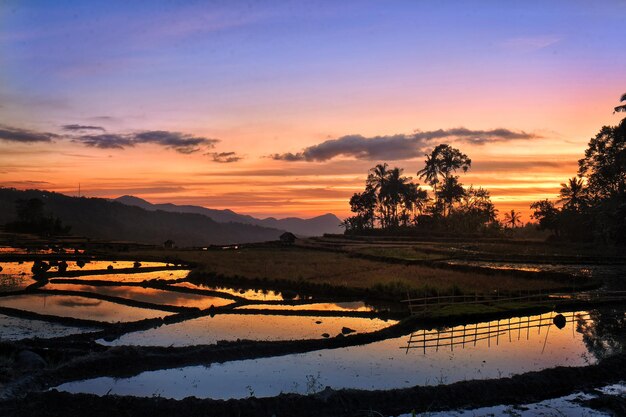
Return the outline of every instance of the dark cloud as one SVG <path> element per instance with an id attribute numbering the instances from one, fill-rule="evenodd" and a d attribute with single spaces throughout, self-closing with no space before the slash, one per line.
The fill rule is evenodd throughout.
<path id="1" fill-rule="evenodd" d="M 134 135 L 134 143 L 152 143 L 174 149 L 178 152 L 187 154 L 196 152 L 204 148 L 213 148 L 219 140 L 215 139 L 194 136 L 178 132 L 162 131 L 145 131 Z"/>
<path id="2" fill-rule="evenodd" d="M 319 162 L 326 161 L 341 155 L 363 160 L 377 160 L 381 159 L 392 160 L 410 159 L 422 155 L 427 149 L 433 145 L 432 141 L 444 139 L 481 145 L 487 143 L 520 139 L 530 139 L 539 137 L 522 131 L 517 132 L 506 129 L 480 130 L 472 130 L 464 128 L 445 129 L 430 131 L 418 131 L 412 134 L 401 134 L 386 136 L 365 137 L 361 135 L 349 135 L 325 141 L 319 144 L 305 148 L 302 152 L 277 154 L 271 155 L 271 159 L 289 161 L 314 161 Z"/>
<path id="3" fill-rule="evenodd" d="M 138 144 L 154 144 L 175 150 L 180 153 L 187 154 L 196 152 L 202 149 L 213 148 L 219 140 L 199 137 L 178 132 L 160 131 L 145 131 L 140 133 L 128 134 L 113 134 L 83 135 L 74 137 L 73 141 L 92 147 L 103 149 L 124 149 L 129 147 L 133 147 Z"/>
<path id="4" fill-rule="evenodd" d="M 69 125 L 64 125 L 62 126 L 63 130 L 70 131 L 84 131 L 95 130 L 104 132 L 106 131 L 103 127 L 97 126 L 86 125 L 72 124 L 67 124 Z"/>
<path id="5" fill-rule="evenodd" d="M 214 152 L 216 153 L 208 153 L 207 155 L 211 156 L 214 162 L 223 163 L 232 163 L 240 161 L 244 157 L 239 156 L 234 152 L 224 152 L 218 153 Z"/>
<path id="6" fill-rule="evenodd" d="M 131 137 L 127 135 L 113 134 L 102 134 L 100 135 L 83 135 L 74 139 L 75 142 L 78 142 L 90 147 L 105 149 L 123 149 L 134 146 L 135 143 Z"/>
<path id="7" fill-rule="evenodd" d="M 40 132 L 24 129 L 16 128 L 0 124 L 0 141 L 24 143 L 51 142 L 55 139 L 60 137 L 59 135 L 52 133 L 44 132 Z"/>

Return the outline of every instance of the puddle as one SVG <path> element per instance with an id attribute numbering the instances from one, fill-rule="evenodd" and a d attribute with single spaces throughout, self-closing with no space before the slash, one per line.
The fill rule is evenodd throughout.
<path id="1" fill-rule="evenodd" d="M 162 317 L 172 314 L 162 311 L 132 307 L 101 300 L 83 297 L 59 295 L 30 294 L 26 295 L 10 296 L 0 298 L 0 306 L 29 311 L 41 314 L 109 322 L 123 322 L 134 321 L 149 318 Z"/>
<path id="2" fill-rule="evenodd" d="M 8 316 L 0 314 L 0 340 L 9 340 L 14 341 L 23 339 L 38 338 L 54 338 L 95 331 L 100 329 L 85 327 L 73 327 L 37 320 L 26 319 Z"/>
<path id="3" fill-rule="evenodd" d="M 49 283 L 43 289 L 77 291 L 88 292 L 124 298 L 138 301 L 147 302 L 164 305 L 169 305 L 205 309 L 211 306 L 219 307 L 233 303 L 232 300 L 196 294 L 183 293 L 150 288 L 146 288 L 135 286 L 95 286 L 75 284 L 61 284 Z"/>
<path id="4" fill-rule="evenodd" d="M 97 341 L 106 345 L 183 346 L 213 344 L 221 340 L 232 341 L 239 339 L 256 340 L 262 341 L 277 340 L 322 339 L 324 332 L 333 337 L 341 333 L 344 326 L 359 332 L 370 332 L 382 329 L 396 323 L 392 320 L 386 321 L 378 319 L 323 317 L 264 315 L 219 314 L 213 317 L 208 316 L 169 325 L 164 325 L 154 329 L 126 334 L 113 342 Z"/>
<path id="5" fill-rule="evenodd" d="M 610 352 L 597 351 L 598 347 L 618 341 L 623 344 L 624 311 L 601 313 L 595 311 L 575 313 L 573 322 L 569 313 L 564 327 L 560 329 L 550 324 L 554 313 L 511 320 L 511 328 L 507 319 L 465 326 L 465 344 L 455 344 L 457 335 L 463 335 L 463 325 L 440 332 L 440 346 L 436 347 L 431 342 L 437 331 L 416 332 L 412 338 L 408 335 L 365 345 L 316 351 L 307 353 L 215 364 L 209 367 L 199 366 L 144 372 L 134 377 L 121 379 L 101 378 L 64 384 L 60 389 L 76 392 L 104 393 L 109 391 L 114 394 L 145 396 L 159 395 L 170 398 L 183 398 L 188 396 L 207 397 L 218 399 L 274 396 L 282 392 L 314 393 L 326 388 L 388 389 L 427 385 L 447 384 L 463 380 L 497 378 L 560 366 L 583 366 L 597 362 L 597 358 Z M 161 336 L 170 335 L 160 341 L 154 332 L 138 338 L 136 333 L 134 343 L 163 344 L 174 343 L 177 337 L 189 337 L 189 329 L 180 329 L 175 335 L 166 325 L 159 329 Z M 475 343 L 468 331 L 485 327 L 497 329 L 487 337 L 479 334 Z M 406 349 L 409 340 L 424 340 L 425 334 L 428 346 Z M 597 325 L 600 319 L 621 324 L 616 329 L 608 330 L 611 326 Z M 209 322 L 197 322 L 206 334 L 210 332 Z M 278 328 L 284 324 L 272 321 L 269 329 Z M 525 329 L 524 322 L 539 326 Z M 299 331 L 305 327 L 300 319 L 300 325 L 294 330 Z M 199 335 L 192 340 L 197 343 L 203 337 Z M 305 335 L 294 333 L 299 338 Z"/>
<path id="6" fill-rule="evenodd" d="M 208 290 L 220 292 L 244 298 L 249 300 L 262 301 L 272 301 L 295 300 L 303 299 L 300 296 L 287 292 L 286 297 L 279 291 L 260 289 L 239 289 L 226 287 L 197 285 L 190 282 L 181 282 L 172 285 L 188 288 Z"/>
<path id="7" fill-rule="evenodd" d="M 292 310 L 296 311 L 301 310 L 324 311 L 339 311 L 362 312 L 369 312 L 376 311 L 374 308 L 362 302 L 355 302 L 327 303 L 316 303 L 295 305 L 275 304 L 261 304 L 247 305 L 236 308 L 239 309 L 254 309 L 277 310 Z"/>
<path id="8" fill-rule="evenodd" d="M 2 271 L 0 271 L 0 292 L 7 292 L 21 290 L 34 283 L 31 271 L 32 263 L 6 262 L 0 262 L 0 267 L 2 267 Z"/>

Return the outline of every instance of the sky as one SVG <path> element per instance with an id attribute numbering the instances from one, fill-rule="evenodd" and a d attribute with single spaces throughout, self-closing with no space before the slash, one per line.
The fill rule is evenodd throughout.
<path id="1" fill-rule="evenodd" d="M 311 216 L 332 212 L 343 218 L 349 215 L 349 196 L 363 189 L 368 170 L 382 161 L 401 168 L 416 180 L 427 152 L 442 142 L 458 147 L 472 159 L 472 169 L 461 177 L 462 184 L 486 187 L 501 213 L 514 208 L 528 218 L 530 202 L 556 196 L 562 182 L 574 175 L 589 139 L 604 125 L 615 125 L 621 118 L 611 112 L 626 89 L 626 1 L 444 1 L 111 1 L 53 1 L 1 0 L 0 5 L 0 185 L 18 188 L 38 188 L 76 195 L 80 183 L 81 195 L 110 198 L 130 194 L 158 203 L 194 204 L 264 217 Z"/>

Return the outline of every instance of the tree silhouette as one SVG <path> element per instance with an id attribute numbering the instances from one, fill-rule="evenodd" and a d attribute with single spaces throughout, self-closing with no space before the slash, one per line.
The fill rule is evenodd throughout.
<path id="1" fill-rule="evenodd" d="M 512 209 L 511 211 L 504 214 L 504 218 L 505 224 L 510 225 L 511 228 L 515 228 L 518 223 L 521 223 L 521 214 Z"/>
<path id="2" fill-rule="evenodd" d="M 583 159 L 579 160 L 579 176 L 586 178 L 591 196 L 597 199 L 611 198 L 626 194 L 626 119 L 617 127 L 604 126 L 596 136 L 590 140 Z"/>
<path id="3" fill-rule="evenodd" d="M 578 211 L 585 205 L 587 200 L 586 191 L 583 180 L 577 177 L 573 177 L 568 180 L 568 183 L 562 183 L 560 193 L 559 203 L 563 203 L 564 208 Z"/>
<path id="4" fill-rule="evenodd" d="M 434 214 L 438 214 L 439 210 L 444 217 L 448 208 L 448 214 L 452 202 L 457 201 L 463 196 L 459 192 L 459 188 L 458 177 L 452 176 L 456 171 L 461 170 L 466 173 L 471 166 L 471 159 L 459 150 L 446 144 L 440 144 L 434 148 L 430 155 L 426 154 L 425 167 L 417 173 L 420 179 L 424 179 L 433 189 L 433 193 L 438 200 L 433 207 Z M 439 183 L 443 183 L 442 188 L 446 188 L 444 192 L 437 189 Z"/>

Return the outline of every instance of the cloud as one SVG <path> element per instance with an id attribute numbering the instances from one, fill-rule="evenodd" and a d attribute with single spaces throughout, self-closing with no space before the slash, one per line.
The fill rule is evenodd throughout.
<path id="1" fill-rule="evenodd" d="M 74 137 L 72 141 L 91 147 L 103 149 L 123 149 L 141 144 L 154 144 L 175 150 L 180 153 L 187 154 L 193 153 L 205 149 L 212 149 L 219 140 L 195 136 L 178 132 L 162 131 L 144 131 L 144 132 L 129 134 L 110 134 L 88 135 L 82 135 Z"/>
<path id="2" fill-rule="evenodd" d="M 500 43 L 500 45 L 508 49 L 521 52 L 529 52 L 545 48 L 549 46 L 558 43 L 563 39 L 559 36 L 553 35 L 544 35 L 546 36 L 541 36 L 519 37 L 507 39 Z"/>
<path id="3" fill-rule="evenodd" d="M 51 142 L 55 139 L 60 137 L 59 135 L 52 133 L 44 132 L 40 132 L 24 129 L 16 128 L 0 124 L 0 141 L 23 143 Z"/>
<path id="4" fill-rule="evenodd" d="M 521 131 L 517 132 L 502 128 L 489 130 L 471 130 L 463 127 L 454 129 L 427 131 L 417 131 L 412 134 L 399 134 L 388 136 L 365 137 L 361 135 L 347 135 L 305 148 L 302 152 L 294 153 L 272 154 L 271 159 L 287 161 L 308 161 L 323 162 L 338 156 L 345 156 L 363 160 L 377 160 L 381 159 L 394 160 L 400 160 L 413 158 L 422 155 L 428 147 L 432 146 L 432 141 L 436 140 L 445 139 L 480 145 L 493 142 L 535 138 L 539 136 Z"/>
<path id="5" fill-rule="evenodd" d="M 104 132 L 106 131 L 103 127 L 97 126 L 86 125 L 72 124 L 67 124 L 69 125 L 64 125 L 63 124 L 62 129 L 66 131 L 82 131 L 95 130 Z"/>
<path id="6" fill-rule="evenodd" d="M 222 152 L 220 153 L 215 152 L 205 154 L 211 156 L 213 161 L 215 162 L 222 163 L 232 163 L 240 161 L 244 157 L 239 156 L 234 152 Z"/>
<path id="7" fill-rule="evenodd" d="M 133 138 L 127 135 L 113 134 L 103 134 L 99 135 L 83 135 L 76 138 L 72 141 L 81 143 L 87 146 L 102 149 L 124 149 L 128 147 L 133 147 L 135 144 Z"/>
<path id="8" fill-rule="evenodd" d="M 201 150 L 201 147 L 208 148 L 213 148 L 219 140 L 215 139 L 194 136 L 178 132 L 162 131 L 145 131 L 134 135 L 134 143 L 152 143 L 176 150 L 178 152 L 186 154 L 193 153 Z"/>

